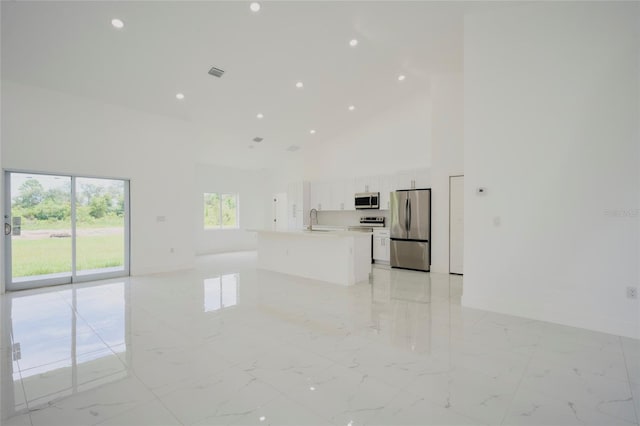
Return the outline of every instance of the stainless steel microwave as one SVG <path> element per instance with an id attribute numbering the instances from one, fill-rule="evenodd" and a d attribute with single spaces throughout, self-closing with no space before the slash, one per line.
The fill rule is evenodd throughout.
<path id="1" fill-rule="evenodd" d="M 355 209 L 379 209 L 379 192 L 370 192 L 366 193 L 355 193 Z"/>

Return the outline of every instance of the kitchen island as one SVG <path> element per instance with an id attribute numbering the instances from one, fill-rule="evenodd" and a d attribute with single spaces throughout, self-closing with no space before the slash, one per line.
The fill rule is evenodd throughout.
<path id="1" fill-rule="evenodd" d="M 286 231 L 250 230 L 257 233 L 258 249 L 258 268 L 348 286 L 368 279 L 371 267 L 371 233 L 347 231 Z"/>

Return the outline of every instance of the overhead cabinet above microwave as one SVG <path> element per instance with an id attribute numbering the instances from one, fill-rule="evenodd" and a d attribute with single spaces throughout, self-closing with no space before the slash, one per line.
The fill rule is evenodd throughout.
<path id="1" fill-rule="evenodd" d="M 379 209 L 379 202 L 380 196 L 379 192 L 369 192 L 367 193 L 356 193 L 354 202 L 355 206 L 355 209 Z"/>
<path id="2" fill-rule="evenodd" d="M 309 191 L 310 195 L 308 208 L 314 208 L 319 211 L 351 211 L 365 209 L 371 209 L 390 210 L 390 193 L 397 190 L 430 187 L 430 169 L 415 169 L 388 175 L 381 175 L 310 182 Z M 354 194 L 379 194 L 376 207 L 370 207 L 375 204 L 363 200 L 363 205 L 356 207 Z M 308 210 L 306 216 L 308 217 Z"/>

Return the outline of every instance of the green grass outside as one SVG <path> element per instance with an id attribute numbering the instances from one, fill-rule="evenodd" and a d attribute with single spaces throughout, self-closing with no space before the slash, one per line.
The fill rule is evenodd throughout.
<path id="1" fill-rule="evenodd" d="M 43 238 L 45 239 L 23 240 L 14 239 L 12 243 L 12 271 L 13 277 L 22 277 L 71 271 L 71 238 Z M 112 267 L 123 266 L 124 258 L 124 244 L 122 235 L 109 235 L 105 236 L 78 236 L 77 241 L 77 271 Z"/>
<path id="2" fill-rule="evenodd" d="M 71 222 L 69 219 L 65 220 L 57 220 L 53 219 L 49 220 L 43 220 L 29 219 L 22 217 L 22 227 L 23 231 L 30 230 L 71 230 Z M 81 229 L 92 228 L 123 227 L 123 217 L 113 216 L 106 216 L 99 219 L 93 219 L 93 218 L 77 221 L 77 228 Z"/>

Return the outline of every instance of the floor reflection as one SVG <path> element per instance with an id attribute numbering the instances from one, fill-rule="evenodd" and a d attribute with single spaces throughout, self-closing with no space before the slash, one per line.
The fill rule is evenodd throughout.
<path id="1" fill-rule="evenodd" d="M 433 276 L 425 273 L 381 267 L 374 267 L 372 271 L 371 288 L 371 327 L 376 333 L 387 335 L 389 341 L 394 347 L 403 349 L 411 352 L 430 353 L 433 347 L 433 316 L 447 315 L 443 310 L 448 310 L 451 303 L 459 303 L 459 295 L 451 291 L 451 283 L 433 282 Z M 447 276 L 440 276 L 441 280 L 448 280 Z"/>
<path id="2" fill-rule="evenodd" d="M 9 294 L 1 296 L 2 403 L 0 424 L 8 426 L 278 424 L 314 425 L 379 424 L 560 424 L 578 416 L 595 424 L 637 424 L 635 391 L 640 369 L 628 361 L 640 359 L 640 344 L 630 339 L 461 307 L 462 277 L 374 267 L 370 281 L 347 287 L 255 269 L 256 253 L 236 253 L 203 257 L 195 270 L 129 278 L 100 285 L 83 285 Z M 576 405 L 567 406 L 566 394 L 572 394 Z M 27 415 L 13 415 L 27 409 Z"/>
<path id="3" fill-rule="evenodd" d="M 117 354 L 126 355 L 127 350 L 128 298 L 128 286 L 122 282 L 84 287 L 71 287 L 35 294 L 17 292 L 3 299 L 2 326 L 2 418 L 8 418 L 16 414 L 45 405 L 52 401 L 111 382 L 122 379 L 128 375 L 127 368 Z"/>
<path id="4" fill-rule="evenodd" d="M 226 274 L 218 277 L 205 279 L 203 282 L 204 294 L 204 311 L 207 312 L 216 311 L 228 307 L 234 306 L 238 304 L 239 294 L 239 274 Z"/>

